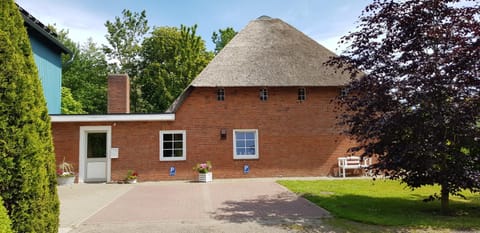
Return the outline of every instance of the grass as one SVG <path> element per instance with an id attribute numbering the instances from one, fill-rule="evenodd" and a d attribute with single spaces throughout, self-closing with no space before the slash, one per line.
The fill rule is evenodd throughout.
<path id="1" fill-rule="evenodd" d="M 302 195 L 312 202 L 326 209 L 335 217 L 362 223 L 386 226 L 391 226 L 421 228 L 446 228 L 460 230 L 467 230 L 480 229 L 480 195 L 467 192 L 461 192 L 467 198 L 450 197 L 450 207 L 453 213 L 449 216 L 440 215 L 440 201 L 426 202 L 421 201 L 434 193 L 440 194 L 440 186 L 429 186 L 420 188 L 413 191 L 409 188 L 396 181 L 384 180 L 356 180 L 329 180 L 307 181 L 296 181 L 286 180 L 278 182 L 292 191 Z"/>

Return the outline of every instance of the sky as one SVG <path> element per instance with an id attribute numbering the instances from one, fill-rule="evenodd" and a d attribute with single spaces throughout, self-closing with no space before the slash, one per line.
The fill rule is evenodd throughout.
<path id="1" fill-rule="evenodd" d="M 107 32 L 104 25 L 107 20 L 114 21 L 116 16 L 121 17 L 123 8 L 135 12 L 146 10 L 149 27 L 173 26 L 178 27 L 182 24 L 187 26 L 198 25 L 197 32 L 206 42 L 208 50 L 213 51 L 214 47 L 211 37 L 213 32 L 228 27 L 233 27 L 235 31 L 240 31 L 251 21 L 263 15 L 278 18 L 293 26 L 329 49 L 339 54 L 342 48 L 338 47 L 337 43 L 341 37 L 354 30 L 361 12 L 371 1 L 367 0 L 15 0 L 18 4 L 39 20 L 46 25 L 55 24 L 58 29 L 67 29 L 72 40 L 82 44 L 90 38 L 99 45 L 107 43 L 105 36 Z"/>

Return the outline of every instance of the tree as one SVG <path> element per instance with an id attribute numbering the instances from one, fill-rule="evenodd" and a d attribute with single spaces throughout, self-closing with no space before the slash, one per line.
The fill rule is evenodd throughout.
<path id="1" fill-rule="evenodd" d="M 61 92 L 62 99 L 61 106 L 61 113 L 64 114 L 84 114 L 83 107 L 81 103 L 73 98 L 72 94 L 70 89 L 66 87 L 62 87 Z"/>
<path id="2" fill-rule="evenodd" d="M 131 103 L 133 112 L 138 112 L 142 110 L 142 102 L 140 96 L 138 82 L 139 67 L 140 58 L 139 54 L 141 49 L 141 44 L 145 36 L 149 30 L 148 22 L 146 18 L 146 12 L 142 11 L 141 13 L 128 11 L 130 10 L 122 10 L 122 18 L 116 16 L 114 22 L 108 21 L 105 23 L 108 33 L 106 36 L 109 46 L 104 45 L 103 49 L 109 59 L 118 62 L 113 64 L 114 69 L 113 71 L 117 73 L 126 73 L 129 75 L 131 83 Z"/>
<path id="3" fill-rule="evenodd" d="M 65 34 L 65 36 L 61 41 L 66 41 L 66 45 L 74 54 L 74 59 L 70 62 L 64 59 L 64 64 L 62 72 L 62 86 L 66 88 L 70 89 L 73 101 L 79 102 L 82 107 L 82 112 L 92 114 L 101 114 L 107 112 L 107 78 L 109 70 L 105 55 L 101 49 L 93 42 L 91 38 L 81 46 L 67 41 L 71 41 Z M 62 103 L 65 101 L 69 101 L 62 98 Z M 69 97 L 67 95 L 63 97 Z"/>
<path id="4" fill-rule="evenodd" d="M 432 195 L 431 198 L 440 198 L 443 213 L 448 213 L 449 205 L 449 195 L 460 195 L 459 190 L 466 189 L 476 192 L 480 191 L 480 165 L 479 143 L 480 132 L 475 123 L 479 121 L 480 103 L 479 95 L 480 84 L 480 5 L 471 1 L 443 0 L 407 0 L 403 1 L 383 0 L 376 0 L 362 12 L 357 30 L 344 37 L 342 43 L 350 43 L 350 47 L 342 56 L 332 59 L 328 63 L 351 73 L 352 81 L 346 88 L 350 93 L 337 99 L 344 111 L 340 118 L 347 129 L 346 133 L 356 139 L 359 145 L 351 150 L 365 156 L 378 156 L 378 162 L 373 167 L 377 174 L 383 171 L 392 179 L 399 179 L 413 189 L 426 185 L 439 184 L 441 187 L 440 196 Z"/>
<path id="5" fill-rule="evenodd" d="M 11 227 L 11 222 L 8 216 L 7 211 L 4 206 L 2 198 L 0 196 L 0 232 L 3 233 L 10 233 L 12 232 Z"/>
<path id="6" fill-rule="evenodd" d="M 142 51 L 141 55 L 143 58 L 141 78 L 140 80 L 142 97 L 146 102 L 146 110 L 150 112 L 162 112 L 171 104 L 201 71 L 208 63 L 213 58 L 212 54 L 206 51 L 205 43 L 200 37 L 196 35 L 196 25 L 189 27 L 183 25 L 179 28 L 173 27 L 161 27 L 153 29 L 151 37 L 146 38 L 142 46 Z"/>
<path id="7" fill-rule="evenodd" d="M 215 55 L 219 53 L 225 46 L 237 33 L 233 28 L 229 27 L 228 27 L 224 29 L 219 29 L 218 32 L 213 32 L 212 37 L 212 41 L 215 45 L 214 53 Z"/>
<path id="8" fill-rule="evenodd" d="M 35 65 L 29 40 L 19 11 L 13 0 L 2 0 L 0 6 L 0 144 L 0 195 L 12 223 L 13 232 L 58 232 L 59 201 L 56 190 L 55 157 L 53 151 L 53 147 L 49 117 L 37 69 Z"/>
<path id="9" fill-rule="evenodd" d="M 161 64 L 156 62 L 154 63 L 148 64 L 146 68 L 142 71 L 141 78 L 141 89 L 142 97 L 145 101 L 145 110 L 148 112 L 164 112 L 171 104 L 175 98 L 171 94 L 170 90 L 167 89 L 165 82 L 165 80 L 175 80 L 174 74 L 166 72 L 168 71 L 161 68 Z"/>

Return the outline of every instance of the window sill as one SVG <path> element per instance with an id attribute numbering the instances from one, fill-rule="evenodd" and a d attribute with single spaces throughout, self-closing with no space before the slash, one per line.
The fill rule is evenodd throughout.
<path id="1" fill-rule="evenodd" d="M 257 156 L 246 156 L 234 155 L 233 159 L 236 160 L 254 160 L 259 159 L 259 158 L 258 154 Z"/>
<path id="2" fill-rule="evenodd" d="M 186 161 L 186 158 L 184 157 L 180 157 L 178 158 L 160 158 L 160 161 L 168 161 L 166 162 L 171 161 Z"/>

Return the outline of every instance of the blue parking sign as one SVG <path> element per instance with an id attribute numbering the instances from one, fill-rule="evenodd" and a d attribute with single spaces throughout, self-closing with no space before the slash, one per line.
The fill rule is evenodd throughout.
<path id="1" fill-rule="evenodd" d="M 176 168 L 172 166 L 171 168 L 170 166 L 170 176 L 175 176 L 176 172 Z"/>
<path id="2" fill-rule="evenodd" d="M 243 170 L 244 174 L 248 174 L 250 169 L 249 166 L 250 165 L 244 165 L 244 166 Z"/>

